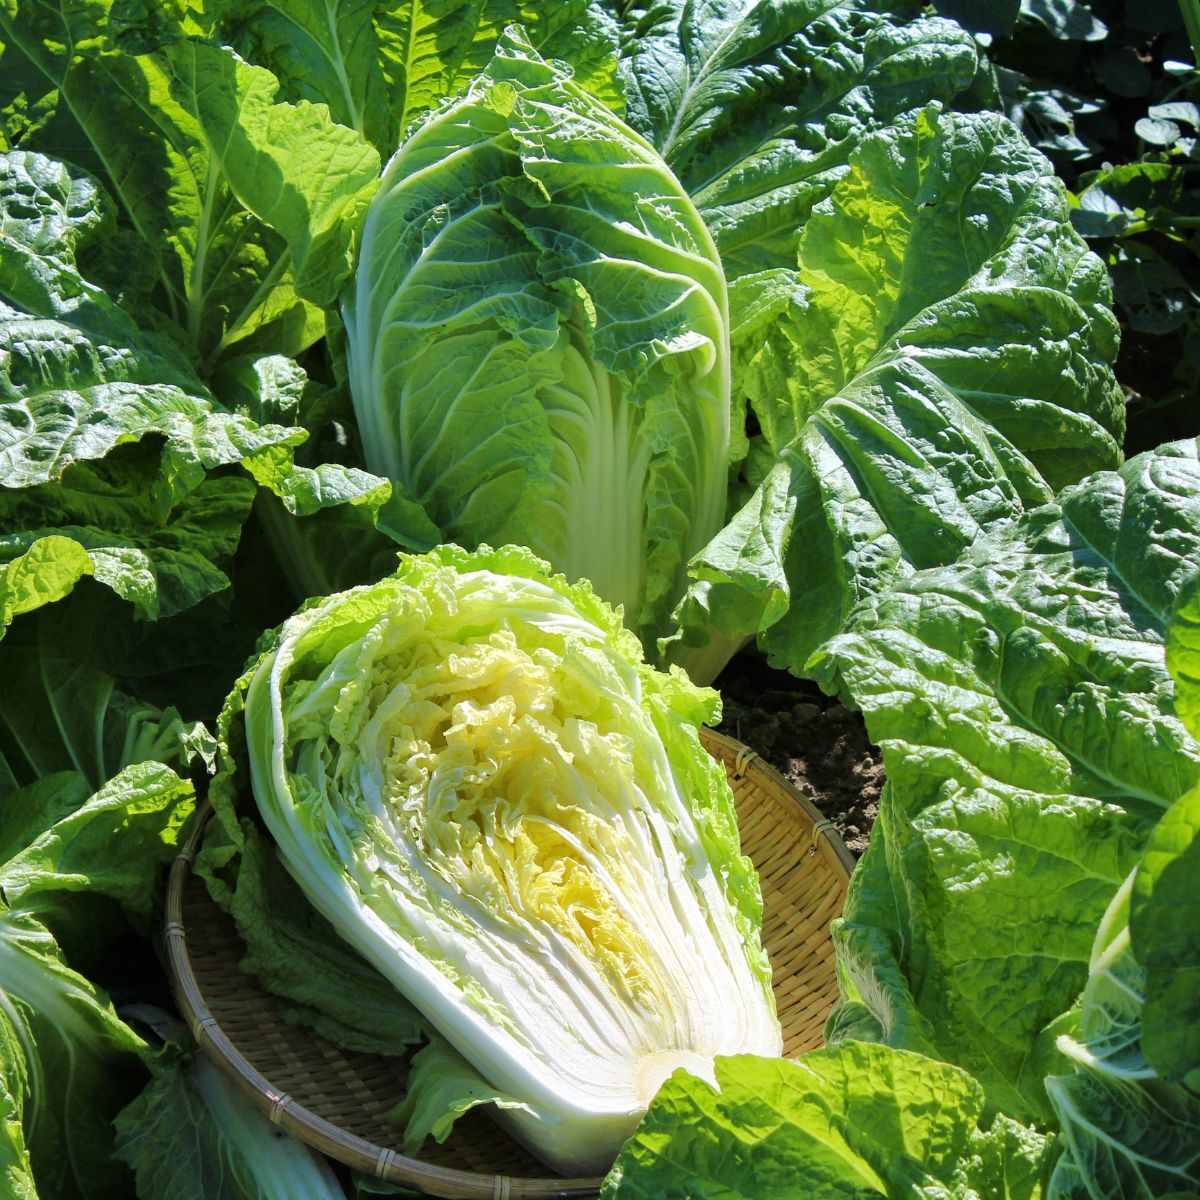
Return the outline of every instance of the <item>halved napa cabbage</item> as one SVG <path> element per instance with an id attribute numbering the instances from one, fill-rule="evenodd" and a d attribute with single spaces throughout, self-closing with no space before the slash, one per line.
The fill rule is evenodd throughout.
<path id="1" fill-rule="evenodd" d="M 761 899 L 754 868 L 739 850 L 732 798 L 722 770 L 700 746 L 696 726 L 716 712 L 717 694 L 644 665 L 640 644 L 586 584 L 569 584 L 524 549 L 467 552 L 445 546 L 422 557 L 405 557 L 393 577 L 313 603 L 288 621 L 250 679 L 246 702 L 247 749 L 255 797 L 285 864 L 310 901 L 509 1102 L 497 1114 L 516 1136 L 559 1171 L 605 1170 L 664 1079 L 677 1067 L 710 1077 L 714 1055 L 781 1053 L 781 1040 L 760 933 Z"/>

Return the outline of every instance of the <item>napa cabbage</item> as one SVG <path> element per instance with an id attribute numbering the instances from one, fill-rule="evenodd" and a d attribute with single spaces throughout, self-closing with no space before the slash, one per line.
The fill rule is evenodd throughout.
<path id="1" fill-rule="evenodd" d="M 652 146 L 573 81 L 570 68 L 541 60 L 518 29 L 507 30 L 489 67 L 463 96 L 414 129 L 387 166 L 367 212 L 356 275 L 344 296 L 349 380 L 367 464 L 419 502 L 447 540 L 469 545 L 510 541 L 527 545 L 572 579 L 587 578 L 647 641 L 668 628 L 669 615 L 684 587 L 686 563 L 723 524 L 730 434 L 729 316 L 725 280 L 717 250 L 693 202 Z"/>
<path id="2" fill-rule="evenodd" d="M 256 804 L 290 875 L 335 930 L 419 1009 L 426 1021 L 505 1099 L 496 1117 L 553 1167 L 569 1173 L 607 1169 L 662 1082 L 677 1066 L 710 1078 L 715 1055 L 782 1052 L 767 960 L 760 941 L 761 901 L 757 876 L 739 848 L 732 797 L 722 771 L 699 743 L 696 726 L 715 717 L 717 694 L 646 666 L 637 640 L 586 583 L 570 584 L 522 548 L 472 553 L 445 546 L 424 556 L 408 556 L 387 579 L 311 603 L 283 625 L 274 644 L 245 676 L 245 751 Z"/>

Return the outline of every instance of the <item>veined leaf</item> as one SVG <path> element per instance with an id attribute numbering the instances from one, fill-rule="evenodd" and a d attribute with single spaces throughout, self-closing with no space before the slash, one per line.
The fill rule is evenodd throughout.
<path id="1" fill-rule="evenodd" d="M 1051 499 L 1054 489 L 1119 460 L 1124 407 L 1111 368 L 1118 340 L 1106 272 L 1069 225 L 1066 196 L 1047 163 L 1003 117 L 942 114 L 932 107 L 862 141 L 832 195 L 815 209 L 800 235 L 798 274 L 746 277 L 759 311 L 776 311 L 757 354 L 741 356 L 739 377 L 778 462 L 732 522 L 691 563 L 695 586 L 682 611 L 684 636 L 678 659 L 689 664 L 688 629 L 712 622 L 728 638 L 755 634 L 775 662 L 799 673 L 820 643 L 840 629 L 853 605 L 911 570 L 951 563 L 982 534 Z"/>
<path id="2" fill-rule="evenodd" d="M 67 6 L 52 0 L 8 0 L 0 10 L 0 39 L 19 66 L 0 87 L 0 111 L 38 109 L 42 116 L 19 131 L 21 146 L 63 156 L 96 173 L 116 199 L 122 219 L 136 235 L 135 252 L 154 263 L 155 291 L 140 304 L 143 316 L 160 304 L 180 331 L 193 361 L 204 366 L 236 346 L 242 352 L 259 344 L 294 354 L 322 335 L 323 313 L 300 292 L 327 302 L 347 272 L 356 216 L 378 172 L 378 156 L 355 134 L 334 124 L 322 107 L 275 104 L 276 82 L 265 69 L 247 66 L 225 48 L 182 40 L 194 22 L 174 24 L 161 13 L 158 31 L 169 43 L 158 53 L 130 54 L 114 47 L 107 0 Z"/>
<path id="3" fill-rule="evenodd" d="M 528 0 L 411 0 L 384 5 L 363 0 L 226 0 L 206 6 L 215 31 L 250 61 L 272 69 L 289 99 L 325 102 L 334 120 L 357 131 L 385 157 L 392 153 L 412 123 L 464 89 L 470 80 L 485 68 L 505 27 L 521 24 L 535 47 L 545 56 L 569 59 L 578 84 L 619 112 L 623 106 L 623 92 L 616 78 L 616 29 L 599 7 L 584 0 L 547 4 Z"/>
<path id="4" fill-rule="evenodd" d="M 142 1039 L 119 1020 L 105 993 L 67 965 L 56 937 L 70 931 L 78 910 L 66 904 L 70 893 L 87 892 L 114 900 L 135 918 L 144 921 L 152 909 L 157 871 L 176 851 L 181 830 L 195 803 L 191 785 L 160 763 L 141 763 L 126 768 L 89 799 L 76 775 L 45 776 L 30 788 L 5 797 L 0 882 L 6 901 L 0 905 L 0 1045 L 4 1049 L 0 1088 L 0 1109 L 6 1117 L 0 1145 L 0 1178 L 11 1184 L 11 1194 L 52 1196 L 66 1200 L 122 1200 L 129 1195 L 129 1174 L 112 1157 L 112 1118 L 140 1085 L 136 1063 L 149 1051 Z"/>
<path id="5" fill-rule="evenodd" d="M 331 465 L 305 470 L 294 465 L 294 448 L 308 436 L 304 428 L 264 424 L 219 409 L 171 341 L 140 328 L 129 313 L 80 273 L 76 258 L 111 228 L 102 195 L 89 177 L 40 155 L 16 150 L 0 157 L 0 345 L 5 351 L 0 379 L 0 561 L 7 562 L 5 618 L 59 598 L 85 573 L 112 588 L 147 618 L 168 617 L 229 586 L 225 568 L 236 547 L 256 489 L 248 478 L 211 478 L 209 472 L 238 463 L 298 513 L 349 502 L 376 513 L 390 491 L 385 480 Z M 41 574 L 29 570 L 33 548 Z"/>
<path id="6" fill-rule="evenodd" d="M 743 1056 L 716 1060 L 717 1091 L 705 1081 L 678 1071 L 663 1087 L 640 1128 L 623 1149 L 602 1190 L 602 1200 L 744 1200 L 770 1196 L 772 1200 L 866 1200 L 873 1197 L 956 1200 L 1039 1200 L 1053 1153 L 1045 1137 L 1004 1117 L 986 1119 L 983 1091 L 964 1071 L 916 1054 L 849 1041 L 790 1061 Z"/>
<path id="7" fill-rule="evenodd" d="M 674 0 L 633 10 L 624 20 L 623 76 L 629 96 L 628 121 L 658 149 L 694 199 L 712 229 L 730 280 L 769 268 L 795 269 L 797 239 L 810 212 L 847 170 L 851 153 L 867 132 L 892 125 L 901 113 L 935 100 L 948 100 L 972 81 L 977 63 L 973 40 L 955 23 L 933 18 L 905 24 L 848 0 Z"/>
<path id="8" fill-rule="evenodd" d="M 1175 596 L 1200 563 L 1200 463 L 1195 442 L 1181 442 L 1138 456 L 1117 472 L 1098 472 L 1053 503 L 979 539 L 956 563 L 903 576 L 850 616 L 850 629 L 823 649 L 812 667 L 826 686 L 840 685 L 862 706 L 871 738 L 883 747 L 888 780 L 878 827 L 835 933 L 846 994 L 874 1014 L 879 1038 L 936 1053 L 978 1075 L 995 1106 L 1016 1116 L 1050 1117 L 1041 1079 L 1063 1065 L 1054 1049 L 1055 1023 L 1084 988 L 1096 927 L 1154 825 L 1176 797 L 1200 780 L 1200 749 L 1174 714 L 1172 684 L 1164 662 L 1163 636 Z"/>

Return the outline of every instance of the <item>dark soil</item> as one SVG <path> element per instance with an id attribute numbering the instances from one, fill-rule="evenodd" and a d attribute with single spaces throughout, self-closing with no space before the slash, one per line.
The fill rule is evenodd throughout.
<path id="1" fill-rule="evenodd" d="M 772 670 L 758 659 L 743 654 L 733 661 L 717 682 L 725 704 L 721 731 L 743 742 L 778 770 L 834 824 L 851 852 L 858 856 L 865 850 L 878 809 L 884 774 L 880 753 L 869 741 L 861 715 L 821 692 L 815 685 Z"/>

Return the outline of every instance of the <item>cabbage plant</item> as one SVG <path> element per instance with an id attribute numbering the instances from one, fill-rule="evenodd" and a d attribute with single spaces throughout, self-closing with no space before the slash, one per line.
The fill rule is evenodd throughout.
<path id="1" fill-rule="evenodd" d="M 717 694 L 645 666 L 638 641 L 586 584 L 568 584 L 523 548 L 469 553 L 447 547 L 405 559 L 394 576 L 311 604 L 283 625 L 276 643 L 244 678 L 246 751 L 254 795 L 283 862 L 314 907 L 420 1011 L 505 1101 L 496 1116 L 550 1165 L 566 1173 L 606 1169 L 662 1082 L 677 1067 L 711 1077 L 714 1055 L 782 1052 L 767 962 L 760 940 L 761 896 L 752 864 L 740 853 L 732 797 L 721 769 L 700 745 L 695 726 L 715 716 Z"/>
<path id="2" fill-rule="evenodd" d="M 571 579 L 588 578 L 606 600 L 624 605 L 628 623 L 646 637 L 663 631 L 684 585 L 686 562 L 723 524 L 730 434 L 729 325 L 725 279 L 715 245 L 693 202 L 652 146 L 574 82 L 568 67 L 543 61 L 518 30 L 507 31 L 490 65 L 462 97 L 416 128 L 390 161 L 368 210 L 355 277 L 344 298 L 351 389 L 367 464 L 412 494 L 449 540 L 469 545 L 510 541 L 528 545 Z"/>

